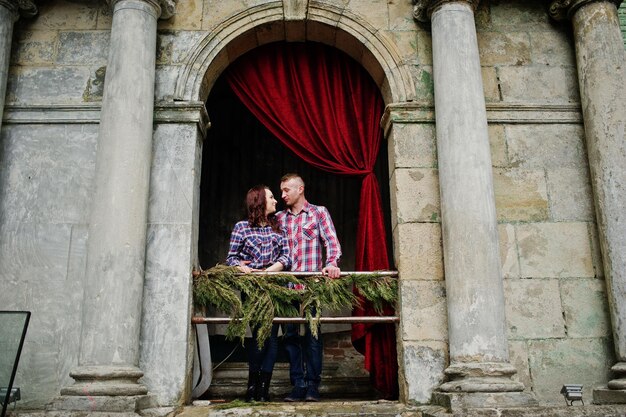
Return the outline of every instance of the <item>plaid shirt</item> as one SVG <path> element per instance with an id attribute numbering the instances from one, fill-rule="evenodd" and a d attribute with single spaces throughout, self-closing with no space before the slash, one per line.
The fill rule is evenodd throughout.
<path id="1" fill-rule="evenodd" d="M 337 266 L 342 252 L 332 220 L 328 211 L 325 207 L 315 205 L 305 202 L 301 213 L 295 214 L 289 209 L 278 212 L 276 216 L 282 229 L 286 231 L 291 259 L 291 271 L 321 271 L 324 265 Z M 326 259 L 325 265 L 322 257 L 322 243 L 326 249 Z"/>
<path id="2" fill-rule="evenodd" d="M 229 250 L 226 261 L 227 265 L 234 266 L 240 265 L 240 261 L 251 261 L 248 265 L 250 268 L 259 269 L 267 268 L 276 262 L 282 263 L 285 270 L 289 269 L 290 264 L 289 249 L 285 236 L 274 232 L 270 226 L 258 227 L 250 227 L 248 221 L 240 221 L 235 226 L 231 234 L 229 246 Z"/>

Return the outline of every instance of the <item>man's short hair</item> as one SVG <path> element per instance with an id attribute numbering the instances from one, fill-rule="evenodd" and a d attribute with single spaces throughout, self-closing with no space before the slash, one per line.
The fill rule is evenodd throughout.
<path id="1" fill-rule="evenodd" d="M 304 181 L 300 175 L 296 173 L 288 173 L 284 175 L 281 178 L 280 182 L 282 183 L 288 181 L 292 179 L 299 179 L 302 184 L 303 187 L 305 185 Z"/>

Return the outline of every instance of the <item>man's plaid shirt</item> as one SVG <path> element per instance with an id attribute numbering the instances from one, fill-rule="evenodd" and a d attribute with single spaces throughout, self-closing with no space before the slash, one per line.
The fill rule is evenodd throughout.
<path id="1" fill-rule="evenodd" d="M 289 209 L 277 212 L 276 217 L 286 234 L 292 263 L 291 271 L 321 271 L 324 265 L 330 265 L 337 266 L 342 252 L 332 220 L 328 211 L 325 207 L 315 205 L 305 202 L 302 211 L 296 215 Z M 322 244 L 326 249 L 326 260 L 324 264 L 322 256 Z"/>

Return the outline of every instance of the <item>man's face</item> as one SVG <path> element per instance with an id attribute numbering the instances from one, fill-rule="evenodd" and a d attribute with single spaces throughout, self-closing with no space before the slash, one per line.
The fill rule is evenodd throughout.
<path id="1" fill-rule="evenodd" d="M 288 207 L 291 207 L 298 202 L 299 202 L 302 197 L 303 193 L 303 187 L 299 181 L 295 177 L 281 183 L 280 187 L 282 192 L 281 197 Z"/>

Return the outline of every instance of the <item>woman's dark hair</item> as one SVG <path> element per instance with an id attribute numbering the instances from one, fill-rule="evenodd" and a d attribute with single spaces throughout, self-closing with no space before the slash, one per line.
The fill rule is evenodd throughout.
<path id="1" fill-rule="evenodd" d="M 266 210 L 266 194 L 265 190 L 270 188 L 261 184 L 255 186 L 248 191 L 246 197 L 246 203 L 248 220 L 250 227 L 259 227 L 263 224 L 267 224 L 277 233 L 281 233 L 280 227 L 273 213 L 266 216 L 265 212 Z"/>

